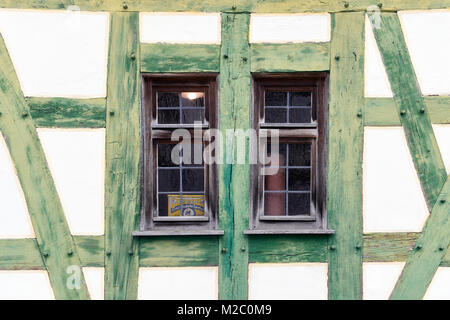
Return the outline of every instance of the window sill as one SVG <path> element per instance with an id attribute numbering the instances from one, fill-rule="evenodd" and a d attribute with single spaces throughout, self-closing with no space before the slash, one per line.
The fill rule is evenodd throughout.
<path id="1" fill-rule="evenodd" d="M 144 231 L 135 231 L 131 234 L 136 237 L 155 236 L 220 236 L 224 235 L 224 231 L 222 230 L 200 230 L 196 231 L 192 230 L 193 231 L 162 230 L 148 230 Z"/>
<path id="2" fill-rule="evenodd" d="M 243 234 L 248 235 L 264 235 L 271 234 L 290 235 L 288 234 L 297 235 L 303 235 L 312 234 L 325 235 L 334 234 L 335 232 L 334 230 L 328 229 L 307 229 L 303 230 L 244 230 Z"/>

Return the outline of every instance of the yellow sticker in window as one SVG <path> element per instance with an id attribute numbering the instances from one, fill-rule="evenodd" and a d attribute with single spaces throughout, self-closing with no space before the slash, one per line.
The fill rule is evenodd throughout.
<path id="1" fill-rule="evenodd" d="M 205 195 L 182 195 L 182 207 L 180 201 L 180 195 L 176 194 L 168 194 L 168 216 L 204 216 L 205 199 Z"/>

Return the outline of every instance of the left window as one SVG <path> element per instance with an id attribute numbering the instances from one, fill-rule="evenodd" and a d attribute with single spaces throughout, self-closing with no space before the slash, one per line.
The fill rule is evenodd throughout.
<path id="1" fill-rule="evenodd" d="M 133 234 L 138 235 L 221 235 L 223 231 L 218 230 L 217 213 L 217 193 L 216 164 L 208 161 L 211 157 L 208 145 L 211 142 L 203 138 L 209 136 L 206 132 L 217 127 L 216 74 L 143 74 L 143 92 L 141 122 L 142 148 L 142 174 L 141 219 L 140 230 Z"/>

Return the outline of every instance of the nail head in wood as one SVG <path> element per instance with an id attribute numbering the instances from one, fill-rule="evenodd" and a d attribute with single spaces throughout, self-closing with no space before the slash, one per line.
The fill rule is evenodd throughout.
<path id="1" fill-rule="evenodd" d="M 27 111 L 23 111 L 22 113 L 22 117 L 25 118 L 28 116 L 28 112 Z"/>
<path id="2" fill-rule="evenodd" d="M 134 59 L 135 61 L 136 57 L 135 53 L 131 53 L 130 57 L 133 61 Z"/>
<path id="3" fill-rule="evenodd" d="M 73 255 L 73 250 L 71 249 L 69 249 L 67 253 L 68 257 L 69 256 Z"/>
<path id="4" fill-rule="evenodd" d="M 406 110 L 402 109 L 400 112 L 400 113 L 402 116 L 406 114 Z"/>
<path id="5" fill-rule="evenodd" d="M 109 256 L 111 255 L 111 251 L 110 250 L 106 250 L 106 255 Z"/>
<path id="6" fill-rule="evenodd" d="M 46 251 L 45 250 L 42 254 L 44 257 L 48 257 L 49 255 L 50 254 Z"/>
<path id="7" fill-rule="evenodd" d="M 115 113 L 115 112 L 111 110 L 109 113 L 112 117 Z"/>
<path id="8" fill-rule="evenodd" d="M 424 114 L 422 113 L 425 113 L 425 108 L 423 107 L 421 107 L 420 112 L 420 113 Z"/>
<path id="9" fill-rule="evenodd" d="M 446 202 L 446 199 L 441 199 L 440 201 L 442 204 Z"/>
<path id="10" fill-rule="evenodd" d="M 128 6 L 126 2 L 123 2 L 123 9 L 128 9 Z"/>
<path id="11" fill-rule="evenodd" d="M 221 251 L 222 253 L 226 253 L 227 251 L 227 249 L 226 248 L 222 248 Z"/>
<path id="12" fill-rule="evenodd" d="M 336 246 L 335 245 L 331 245 L 330 248 L 330 250 L 334 250 L 332 251 L 336 250 Z"/>

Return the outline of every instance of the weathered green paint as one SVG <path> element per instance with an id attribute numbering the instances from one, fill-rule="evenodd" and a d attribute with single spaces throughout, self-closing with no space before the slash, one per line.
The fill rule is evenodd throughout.
<path id="1" fill-rule="evenodd" d="M 390 98 L 366 98 L 365 111 L 365 125 L 370 126 L 400 126 L 401 124 L 399 115 L 398 115 L 394 99 Z M 450 124 L 450 97 L 444 96 L 427 96 L 423 98 L 429 114 L 432 124 Z"/>
<path id="2" fill-rule="evenodd" d="M 0 4 L 0 8 L 51 9 L 65 10 L 71 5 L 77 5 L 83 11 L 143 11 L 170 12 L 174 11 L 201 12 L 240 11 L 266 13 L 275 13 L 320 12 L 365 11 L 369 7 L 379 3 L 372 0 L 355 0 L 351 1 L 333 0 L 305 0 L 301 1 L 295 0 L 268 0 L 264 1 L 256 0 L 211 0 L 199 1 L 173 0 L 169 1 L 149 0 L 110 0 L 106 1 L 90 0 L 23 0 L 19 1 L 15 0 L 3 0 Z M 400 9 L 409 10 L 441 9 L 450 7 L 450 0 L 423 0 L 419 1 L 407 0 L 384 0 L 382 3 L 382 10 L 391 11 L 395 11 Z"/>
<path id="3" fill-rule="evenodd" d="M 396 13 L 384 13 L 379 17 L 380 23 L 380 28 L 372 27 L 386 70 L 394 96 L 397 111 L 404 129 L 409 148 L 427 201 L 428 207 L 432 208 L 446 179 L 447 175 L 433 131 L 426 106 L 420 90 L 403 35 L 399 19 Z"/>
<path id="4" fill-rule="evenodd" d="M 86 267 L 104 267 L 104 236 L 74 236 L 74 239 L 79 251 L 80 258 L 83 266 Z"/>
<path id="5" fill-rule="evenodd" d="M 143 237 L 140 240 L 140 266 L 145 267 L 167 267 L 190 266 L 214 266 L 218 265 L 219 252 L 218 247 L 218 241 L 217 237 L 184 237 L 172 238 L 150 237 L 147 238 Z"/>
<path id="6" fill-rule="evenodd" d="M 327 251 L 327 236 L 317 235 L 269 235 L 259 236 L 256 235 L 249 238 L 249 262 L 254 263 L 282 263 L 305 262 L 328 262 Z"/>
<path id="7" fill-rule="evenodd" d="M 135 299 L 137 295 L 137 284 L 139 260 L 138 240 L 133 239 L 132 233 L 138 226 L 140 202 L 140 178 L 139 168 L 140 146 L 140 129 L 139 125 L 140 103 L 140 77 L 138 69 L 139 63 L 139 17 L 137 13 L 113 13 L 111 18 L 108 77 L 107 92 L 106 149 L 105 210 L 105 250 L 107 254 L 105 258 L 105 299 Z"/>
<path id="8" fill-rule="evenodd" d="M 334 250 L 329 250 L 329 299 L 361 299 L 362 267 L 362 249 L 357 247 L 362 246 L 362 161 L 363 139 L 363 119 L 357 115 L 363 112 L 364 102 L 364 13 L 355 12 L 343 14 L 339 13 L 333 15 L 332 22 L 330 83 L 329 112 L 329 157 L 328 180 L 328 217 L 329 227 L 335 230 L 335 234 L 329 237 L 329 246 Z"/>
<path id="9" fill-rule="evenodd" d="M 31 114 L 36 127 L 74 128 L 104 128 L 105 126 L 106 98 L 86 99 L 54 98 L 47 98 L 27 97 L 26 100 L 30 108 Z"/>
<path id="10" fill-rule="evenodd" d="M 0 118 L 0 129 L 5 139 L 17 172 L 25 197 L 29 213 L 39 248 L 44 260 L 56 299 L 89 299 L 89 295 L 82 272 L 80 289 L 68 289 L 66 282 L 70 274 L 65 271 L 71 266 L 81 266 L 80 260 L 77 249 L 70 232 L 43 150 L 32 119 L 30 115 L 30 110 L 25 100 L 17 77 L 2 37 L 0 37 L 0 110 L 2 114 Z"/>
<path id="11" fill-rule="evenodd" d="M 398 281 L 391 295 L 391 299 L 398 300 L 403 300 L 407 299 L 412 300 L 422 299 L 436 271 L 445 255 L 450 242 L 450 175 L 442 190 L 421 234 L 417 240 Z"/>
<path id="12" fill-rule="evenodd" d="M 219 65 L 220 45 L 184 44 L 141 44 L 141 72 L 148 72 L 219 72 Z"/>
<path id="13" fill-rule="evenodd" d="M 226 233 L 219 239 L 219 299 L 247 299 L 248 257 L 248 239 L 242 232 L 248 228 L 249 214 L 249 194 L 250 164 L 231 164 L 226 161 L 227 154 L 237 155 L 236 138 L 234 137 L 228 141 L 223 140 L 221 147 L 223 151 L 224 161 L 219 167 L 219 227 Z M 226 134 L 225 129 L 237 130 L 244 129 L 250 128 L 251 86 L 250 62 L 248 36 L 249 28 L 249 14 L 222 14 L 222 41 L 220 71 L 220 108 L 219 113 L 220 129 L 224 138 Z M 248 143 L 245 151 L 248 153 Z"/>
<path id="14" fill-rule="evenodd" d="M 330 62 L 329 57 L 330 43 L 300 43 L 298 44 L 251 44 L 250 48 L 251 56 L 251 72 L 278 72 L 325 71 L 329 70 Z"/>

